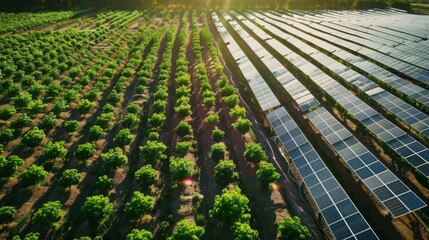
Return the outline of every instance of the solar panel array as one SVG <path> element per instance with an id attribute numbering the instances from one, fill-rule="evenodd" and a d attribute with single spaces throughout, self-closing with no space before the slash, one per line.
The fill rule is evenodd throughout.
<path id="1" fill-rule="evenodd" d="M 326 166 L 312 146 L 294 121 L 283 107 L 267 114 L 267 118 L 281 142 L 291 158 L 305 184 L 316 203 L 320 212 L 336 239 L 362 239 L 369 240 L 378 238 L 368 224 L 344 190 Z"/>
<path id="2" fill-rule="evenodd" d="M 307 114 L 309 119 L 341 157 L 346 162 L 349 167 L 388 210 L 394 217 L 399 217 L 403 215 L 417 210 L 427 205 L 418 197 L 388 169 L 361 143 L 336 119 L 324 108 L 320 108 Z"/>

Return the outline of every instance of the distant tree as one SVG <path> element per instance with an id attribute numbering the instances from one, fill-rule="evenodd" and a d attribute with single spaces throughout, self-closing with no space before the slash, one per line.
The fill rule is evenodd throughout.
<path id="1" fill-rule="evenodd" d="M 80 100 L 76 107 L 79 113 L 83 115 L 89 113 L 91 109 L 95 106 L 95 103 L 90 101 L 86 99 L 81 99 L 83 100 Z"/>
<path id="2" fill-rule="evenodd" d="M 236 222 L 233 226 L 233 235 L 235 240 L 255 240 L 259 239 L 258 236 L 259 235 L 257 230 L 252 229 L 249 224 L 245 223 Z"/>
<path id="3" fill-rule="evenodd" d="M 254 163 L 258 163 L 259 161 L 263 161 L 268 159 L 268 158 L 265 152 L 262 148 L 262 146 L 258 143 L 246 143 L 245 146 L 245 150 L 244 155 L 247 160 Z"/>
<path id="4" fill-rule="evenodd" d="M 16 209 L 14 207 L 10 206 L 4 206 L 0 207 L 0 224 L 4 226 L 4 225 L 8 224 L 13 221 L 15 213 L 16 213 Z"/>
<path id="5" fill-rule="evenodd" d="M 63 213 L 62 213 L 60 201 L 52 201 L 50 202 L 44 203 L 42 207 L 37 210 L 33 216 L 32 221 L 35 224 L 42 227 L 51 227 L 63 217 Z"/>
<path id="6" fill-rule="evenodd" d="M 20 129 L 27 126 L 31 123 L 32 120 L 31 119 L 28 115 L 24 113 L 25 114 L 20 114 L 19 117 L 11 122 L 11 126 L 16 129 Z"/>
<path id="7" fill-rule="evenodd" d="M 219 122 L 219 115 L 217 114 L 211 114 L 207 116 L 205 120 L 208 125 L 212 128 L 214 128 Z"/>
<path id="8" fill-rule="evenodd" d="M 128 160 L 127 156 L 123 154 L 123 150 L 121 148 L 117 147 L 113 148 L 115 149 L 110 149 L 107 153 L 103 153 L 102 152 L 101 157 L 103 161 L 103 165 L 108 169 L 111 170 L 115 170 L 121 166 L 121 165 L 125 164 Z"/>
<path id="9" fill-rule="evenodd" d="M 137 115 L 132 113 L 129 113 L 123 118 L 122 123 L 125 128 L 134 129 L 136 129 L 140 120 L 138 116 Z"/>
<path id="10" fill-rule="evenodd" d="M 238 131 L 242 134 L 244 134 L 249 131 L 252 125 L 251 121 L 247 119 L 238 118 L 236 122 L 232 124 L 233 128 L 237 131 Z"/>
<path id="11" fill-rule="evenodd" d="M 165 114 L 163 113 L 154 113 L 150 119 L 149 120 L 150 123 L 152 127 L 156 128 L 160 128 L 164 125 L 166 118 Z"/>
<path id="12" fill-rule="evenodd" d="M 224 131 L 223 131 L 219 129 L 216 129 L 212 131 L 212 133 L 211 137 L 213 141 L 218 142 L 222 141 L 224 137 Z"/>
<path id="13" fill-rule="evenodd" d="M 204 97 L 203 100 L 203 105 L 205 108 L 209 108 L 215 105 L 216 101 L 216 98 L 214 96 L 210 96 L 208 97 Z"/>
<path id="14" fill-rule="evenodd" d="M 41 143 L 45 136 L 45 133 L 37 127 L 32 128 L 34 129 L 28 131 L 22 138 L 21 143 L 25 146 L 30 147 L 28 148 L 33 148 L 37 146 Z"/>
<path id="15" fill-rule="evenodd" d="M 111 113 L 103 113 L 98 117 L 96 121 L 96 125 L 98 125 L 104 129 L 108 127 L 109 126 L 109 122 L 114 118 L 114 114 L 110 112 Z"/>
<path id="16" fill-rule="evenodd" d="M 157 175 L 158 175 L 157 170 L 153 169 L 151 165 L 149 164 L 140 168 L 140 169 L 135 172 L 135 178 L 137 182 L 143 189 L 147 189 L 152 185 L 153 185 L 156 179 Z"/>
<path id="17" fill-rule="evenodd" d="M 104 132 L 103 128 L 98 125 L 93 125 L 90 129 L 89 136 L 89 140 L 91 141 L 95 141 L 104 138 L 106 134 Z"/>
<path id="18" fill-rule="evenodd" d="M 280 235 L 279 239 L 282 240 L 294 239 L 299 240 L 303 240 L 308 239 L 311 235 L 307 227 L 301 225 L 301 220 L 299 217 L 295 216 L 293 218 L 289 217 L 285 217 L 283 220 L 278 223 L 278 232 Z"/>
<path id="19" fill-rule="evenodd" d="M 141 111 L 140 107 L 136 104 L 134 103 L 132 103 L 128 105 L 127 108 L 127 112 L 129 113 L 136 114 L 140 111 Z"/>
<path id="20" fill-rule="evenodd" d="M 55 160 L 56 158 L 60 158 L 62 159 L 67 153 L 67 149 L 64 147 L 65 141 L 53 142 L 49 141 L 47 145 L 44 146 L 43 151 L 43 156 L 47 159 L 45 160 L 51 161 Z"/>
<path id="21" fill-rule="evenodd" d="M 174 108 L 174 109 L 178 114 L 181 118 L 184 118 L 188 116 L 192 113 L 190 104 L 186 103 L 182 104 L 181 104 Z"/>
<path id="22" fill-rule="evenodd" d="M 44 180 L 45 178 L 48 174 L 48 172 L 44 170 L 43 166 L 31 165 L 30 167 L 23 172 L 21 174 L 19 177 L 20 178 L 23 185 L 28 186 L 34 185 Z"/>
<path id="23" fill-rule="evenodd" d="M 126 215 L 132 219 L 138 219 L 142 217 L 144 215 L 149 213 L 153 210 L 154 204 L 154 198 L 151 196 L 146 196 L 142 193 L 137 191 L 135 191 L 132 198 L 130 202 L 128 202 L 125 206 L 125 211 Z"/>
<path id="24" fill-rule="evenodd" d="M 112 213 L 112 204 L 110 204 L 109 199 L 109 198 L 101 195 L 97 195 L 95 196 L 87 197 L 81 209 L 82 212 L 85 217 L 90 220 L 90 223 L 96 223 L 98 224 L 101 220 L 107 216 Z"/>
<path id="25" fill-rule="evenodd" d="M 183 137 L 187 135 L 192 133 L 192 128 L 190 124 L 185 121 L 181 121 L 176 127 L 175 129 L 178 136 Z"/>
<path id="26" fill-rule="evenodd" d="M 27 109 L 29 113 L 34 115 L 36 114 L 43 113 L 45 109 L 47 106 L 47 104 L 43 103 L 43 101 L 39 99 L 37 100 L 33 100 L 28 104 Z"/>
<path id="27" fill-rule="evenodd" d="M 15 103 L 14 106 L 20 108 L 26 108 L 31 101 L 32 101 L 32 97 L 31 94 L 25 91 L 20 91 L 17 96 L 12 98 L 12 99 Z"/>
<path id="28" fill-rule="evenodd" d="M 39 122 L 38 127 L 41 129 L 46 130 L 50 130 L 55 127 L 58 121 L 54 113 L 50 113 L 46 115 L 45 115 L 41 121 Z"/>
<path id="29" fill-rule="evenodd" d="M 68 104 L 63 98 L 59 97 L 55 102 L 51 110 L 54 114 L 58 115 L 62 112 L 64 112 L 67 108 L 68 110 L 69 105 Z"/>
<path id="30" fill-rule="evenodd" d="M 13 139 L 14 133 L 13 135 L 14 131 L 14 130 L 10 128 L 7 128 L 0 131 L 0 143 L 5 145 L 10 141 Z"/>
<path id="31" fill-rule="evenodd" d="M 64 124 L 65 130 L 70 133 L 73 132 L 74 132 L 78 129 L 79 123 L 79 121 L 75 120 L 67 120 L 69 121 L 65 121 Z"/>
<path id="32" fill-rule="evenodd" d="M 123 128 L 125 129 L 120 130 L 118 134 L 117 134 L 113 140 L 113 142 L 117 145 L 121 147 L 123 147 L 126 145 L 130 144 L 134 137 L 131 133 L 129 129 L 127 128 Z"/>
<path id="33" fill-rule="evenodd" d="M 77 169 L 66 169 L 63 173 L 58 182 L 59 185 L 65 188 L 67 188 L 73 185 L 77 185 L 79 182 L 81 178 L 81 177 Z"/>
<path id="34" fill-rule="evenodd" d="M 171 157 L 169 167 L 172 174 L 172 179 L 175 181 L 180 181 L 186 178 L 193 177 L 196 171 L 196 164 L 187 158 L 177 158 Z"/>
<path id="35" fill-rule="evenodd" d="M 160 113 L 164 112 L 167 104 L 167 101 L 163 100 L 157 100 L 152 104 L 152 108 L 155 113 Z"/>
<path id="36" fill-rule="evenodd" d="M 189 150 L 192 145 L 192 142 L 188 141 L 180 141 L 182 142 L 177 142 L 175 147 L 175 151 L 178 155 L 180 157 L 184 157 Z"/>
<path id="37" fill-rule="evenodd" d="M 172 234 L 168 239 L 169 240 L 198 240 L 204 235 L 205 231 L 203 227 L 198 226 L 194 223 L 192 223 L 186 220 L 181 220 L 183 221 L 178 222 L 176 226 L 175 230 Z"/>
<path id="38" fill-rule="evenodd" d="M 213 208 L 209 212 L 209 216 L 219 221 L 222 225 L 227 226 L 232 226 L 236 222 L 245 221 L 250 218 L 250 214 L 246 213 L 250 210 L 248 206 L 249 200 L 245 195 L 241 194 L 241 190 L 237 187 L 230 187 L 223 190 L 221 195 L 217 195 L 215 198 Z"/>
<path id="39" fill-rule="evenodd" d="M 97 179 L 96 184 L 97 189 L 104 193 L 108 192 L 108 190 L 112 187 L 113 183 L 113 179 L 107 177 L 107 175 L 102 175 L 104 176 L 101 176 Z"/>
<path id="40" fill-rule="evenodd" d="M 18 169 L 18 168 L 24 164 L 24 160 L 19 157 L 15 155 L 11 155 L 7 157 L 7 158 L 3 156 L 0 156 L 0 178 L 12 176 Z"/>
<path id="41" fill-rule="evenodd" d="M 163 153 L 166 151 L 167 147 L 163 143 L 156 140 L 155 141 L 149 140 L 151 141 L 147 141 L 145 145 L 140 147 L 141 153 L 142 153 L 142 157 L 145 161 L 146 162 L 150 163 L 154 163 L 159 160 L 164 160 L 168 157 Z"/>
<path id="42" fill-rule="evenodd" d="M 27 234 L 26 234 L 24 238 L 21 240 L 39 240 L 40 234 L 38 233 L 29 233 Z M 15 236 L 11 239 L 14 240 L 20 240 L 22 239 L 18 236 Z"/>
<path id="43" fill-rule="evenodd" d="M 227 97 L 230 96 L 235 93 L 235 89 L 233 85 L 227 84 L 224 85 L 224 86 L 220 88 L 221 93 L 223 97 Z"/>
<path id="44" fill-rule="evenodd" d="M 214 171 L 214 176 L 216 181 L 221 187 L 225 187 L 229 185 L 231 183 L 235 182 L 239 179 L 239 175 L 235 170 L 236 166 L 232 160 L 220 160 L 218 164 L 215 166 Z"/>
<path id="45" fill-rule="evenodd" d="M 223 97 L 223 98 L 227 105 L 231 108 L 233 108 L 240 102 L 237 94 L 232 94 L 232 95 L 225 97 Z"/>
<path id="46" fill-rule="evenodd" d="M 219 144 L 215 144 L 211 146 L 211 153 L 210 157 L 211 157 L 213 161 L 218 162 L 219 160 L 223 160 L 225 157 L 225 149 L 223 145 Z"/>
<path id="47" fill-rule="evenodd" d="M 246 118 L 246 112 L 245 108 L 241 107 L 237 105 L 237 106 L 233 107 L 235 108 L 230 109 L 230 111 L 229 115 L 232 117 L 236 118 L 237 119 L 241 118 L 244 119 Z"/>
<path id="48" fill-rule="evenodd" d="M 17 112 L 14 106 L 7 106 L 3 108 L 0 111 L 0 120 L 4 120 L 5 121 L 9 119 Z"/>
<path id="49" fill-rule="evenodd" d="M 137 229 L 133 229 L 131 233 L 127 235 L 127 236 L 126 240 L 153 240 L 152 233 L 148 231 L 143 229 L 139 230 Z"/>
<path id="50" fill-rule="evenodd" d="M 89 143 L 86 143 L 78 145 L 77 149 L 74 154 L 78 160 L 85 161 L 94 155 L 96 151 L 95 146 L 94 144 Z"/>
<path id="51" fill-rule="evenodd" d="M 260 181 L 263 189 L 267 189 L 271 183 L 277 182 L 280 178 L 281 175 L 278 173 L 272 163 L 269 163 L 265 161 L 261 161 L 258 165 L 258 169 L 256 173 L 258 178 Z"/>

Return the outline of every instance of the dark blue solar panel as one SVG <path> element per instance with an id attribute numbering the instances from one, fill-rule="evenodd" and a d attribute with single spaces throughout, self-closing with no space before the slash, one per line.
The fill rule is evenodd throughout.
<path id="1" fill-rule="evenodd" d="M 352 204 L 351 200 L 347 199 L 337 204 L 337 206 L 339 210 L 342 215 L 342 216 L 346 217 L 357 212 L 357 211 L 356 207 Z"/>
<path id="2" fill-rule="evenodd" d="M 378 198 L 382 201 L 384 201 L 393 197 L 394 196 L 392 192 L 386 187 L 384 186 L 382 186 L 378 188 L 373 190 L 373 191 Z"/>
<path id="3" fill-rule="evenodd" d="M 330 225 L 330 227 L 336 239 L 345 239 L 351 236 L 352 234 L 350 230 L 347 226 L 343 220 L 340 221 L 334 224 Z"/>
<path id="4" fill-rule="evenodd" d="M 414 193 L 410 192 L 408 192 L 404 194 L 400 196 L 399 195 L 400 200 L 405 204 L 407 208 L 411 210 L 411 211 L 419 209 L 423 207 L 425 207 L 425 203 L 417 197 Z"/>
<path id="5" fill-rule="evenodd" d="M 332 206 L 330 207 L 323 210 L 322 209 L 322 213 L 325 219 L 328 224 L 329 225 L 341 219 L 341 216 L 335 206 Z"/>

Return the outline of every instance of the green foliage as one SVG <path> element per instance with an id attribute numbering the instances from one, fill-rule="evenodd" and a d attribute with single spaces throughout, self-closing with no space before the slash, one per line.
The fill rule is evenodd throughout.
<path id="1" fill-rule="evenodd" d="M 187 135 L 192 133 L 192 128 L 190 124 L 185 121 L 181 121 L 176 127 L 175 129 L 178 136 L 183 137 Z"/>
<path id="2" fill-rule="evenodd" d="M 301 220 L 299 217 L 295 216 L 293 218 L 289 217 L 285 217 L 283 220 L 278 223 L 278 232 L 280 235 L 279 239 L 282 240 L 287 240 L 291 239 L 302 240 L 308 239 L 311 235 L 307 227 L 302 225 L 301 224 Z"/>
<path id="3" fill-rule="evenodd" d="M 211 157 L 213 161 L 218 162 L 219 160 L 223 160 L 225 157 L 225 149 L 223 145 L 219 144 L 215 144 L 211 146 L 211 153 L 210 157 Z"/>
<path id="4" fill-rule="evenodd" d="M 67 154 L 67 150 L 64 146 L 65 142 L 63 141 L 56 142 L 52 142 L 50 141 L 43 149 L 43 156 L 49 161 L 55 160 L 57 158 L 62 158 Z"/>
<path id="5" fill-rule="evenodd" d="M 96 123 L 98 125 L 103 128 L 107 128 L 109 124 L 110 121 L 114 118 L 114 114 L 110 112 L 108 113 L 103 113 L 97 118 Z"/>
<path id="6" fill-rule="evenodd" d="M 151 165 L 149 164 L 142 167 L 138 170 L 135 173 L 135 178 L 138 184 L 144 189 L 146 189 L 153 185 L 156 179 L 157 175 L 158 175 L 157 170 L 153 169 Z"/>
<path id="7" fill-rule="evenodd" d="M 76 108 L 80 114 L 84 114 L 82 115 L 89 113 L 91 109 L 95 106 L 95 102 L 92 102 L 87 99 L 83 99 L 81 100 L 80 100 L 76 107 Z"/>
<path id="8" fill-rule="evenodd" d="M 172 235 L 167 239 L 170 240 L 198 240 L 204 235 L 205 231 L 202 227 L 198 226 L 194 223 L 192 223 L 186 220 L 181 220 L 183 221 L 178 222 L 176 226 L 176 228 Z"/>
<path id="9" fill-rule="evenodd" d="M 24 186 L 29 186 L 34 185 L 44 180 L 44 179 L 48 174 L 48 172 L 44 170 L 43 166 L 31 165 L 30 167 L 23 172 L 21 174 L 19 177 L 21 180 L 21 181 Z"/>
<path id="10" fill-rule="evenodd" d="M 126 145 L 130 144 L 134 137 L 133 136 L 128 128 L 123 128 L 125 129 L 120 130 L 118 134 L 117 134 L 113 140 L 114 143 L 119 146 L 123 147 Z"/>
<path id="11" fill-rule="evenodd" d="M 239 177 L 239 175 L 235 170 L 236 166 L 232 160 L 220 160 L 218 164 L 215 166 L 214 171 L 214 176 L 216 181 L 221 187 L 225 187 L 231 183 L 238 181 Z"/>
<path id="12" fill-rule="evenodd" d="M 140 111 L 141 111 L 140 107 L 136 104 L 132 103 L 128 105 L 127 108 L 127 112 L 130 113 L 136 114 Z"/>
<path id="13" fill-rule="evenodd" d="M 186 103 L 183 103 L 173 109 L 178 113 L 178 115 L 183 118 L 184 118 L 190 115 L 192 112 L 190 108 L 191 108 L 190 104 Z"/>
<path id="14" fill-rule="evenodd" d="M 152 163 L 154 163 L 159 160 L 164 160 L 168 157 L 163 153 L 165 152 L 167 148 L 164 143 L 160 142 L 156 140 L 148 140 L 145 145 L 141 147 L 140 148 L 142 155 L 143 159 L 147 162 Z"/>
<path id="15" fill-rule="evenodd" d="M 79 121 L 75 120 L 67 120 L 69 121 L 65 121 L 64 126 L 66 131 L 70 133 L 76 131 L 79 125 Z"/>
<path id="16" fill-rule="evenodd" d="M 66 188 L 69 187 L 73 185 L 77 185 L 79 182 L 81 178 L 81 177 L 77 169 L 66 169 L 63 173 L 58 181 L 58 184 L 61 186 Z"/>
<path id="17" fill-rule="evenodd" d="M 20 116 L 15 120 L 14 120 L 11 122 L 11 126 L 16 129 L 20 129 L 29 125 L 32 121 L 30 117 L 26 114 L 20 114 Z"/>
<path id="18" fill-rule="evenodd" d="M 155 113 L 160 113 L 164 112 L 167 104 L 167 101 L 163 100 L 157 100 L 152 104 L 152 108 Z"/>
<path id="19" fill-rule="evenodd" d="M 126 128 L 132 129 L 136 129 L 140 120 L 138 116 L 137 115 L 132 113 L 127 113 L 129 114 L 125 115 L 122 121 L 123 126 Z"/>
<path id="20" fill-rule="evenodd" d="M 79 144 L 74 154 L 78 160 L 85 161 L 94 155 L 96 151 L 95 146 L 94 144 L 89 143 Z"/>
<path id="21" fill-rule="evenodd" d="M 7 120 L 13 116 L 16 112 L 16 110 L 14 106 L 7 106 L 5 107 L 0 110 L 0 120 Z"/>
<path id="22" fill-rule="evenodd" d="M 268 159 L 268 158 L 265 152 L 262 147 L 259 143 L 246 143 L 245 145 L 245 149 L 244 156 L 247 160 L 254 163 L 258 163 L 260 161 L 264 161 Z"/>
<path id="23" fill-rule="evenodd" d="M 25 146 L 32 148 L 33 148 L 37 146 L 41 143 L 45 136 L 45 133 L 37 127 L 32 128 L 34 129 L 28 131 L 23 137 L 21 141 L 21 143 Z"/>
<path id="24" fill-rule="evenodd" d="M 250 214 L 246 213 L 250 210 L 248 206 L 249 200 L 245 195 L 241 194 L 241 190 L 237 187 L 233 187 L 229 188 L 225 188 L 222 192 L 222 194 L 215 197 L 215 201 L 213 207 L 209 212 L 209 216 L 217 220 L 225 226 L 232 226 L 236 222 L 246 221 L 250 218 Z"/>
<path id="25" fill-rule="evenodd" d="M 52 201 L 50 202 L 44 203 L 42 207 L 37 210 L 33 216 L 32 221 L 35 224 L 42 227 L 51 227 L 63 217 L 63 213 L 62 213 L 60 201 Z"/>
<path id="26" fill-rule="evenodd" d="M 220 88 L 221 93 L 223 97 L 227 97 L 230 96 L 235 93 L 235 89 L 233 85 L 227 84 L 224 85 L 224 86 Z"/>
<path id="27" fill-rule="evenodd" d="M 152 233 L 148 231 L 143 229 L 139 230 L 137 229 L 133 229 L 131 233 L 127 235 L 127 236 L 126 240 L 153 240 Z"/>
<path id="28" fill-rule="evenodd" d="M 208 125 L 212 128 L 214 128 L 219 122 L 219 115 L 217 114 L 211 114 L 207 116 L 205 120 Z"/>
<path id="29" fill-rule="evenodd" d="M 172 179 L 177 182 L 181 181 L 186 178 L 193 177 L 196 172 L 196 164 L 187 158 L 177 158 L 171 157 L 169 167 L 172 174 Z"/>
<path id="30" fill-rule="evenodd" d="M 154 204 L 154 198 L 151 196 L 146 196 L 142 193 L 137 191 L 135 191 L 132 198 L 130 202 L 128 202 L 125 206 L 125 212 L 128 217 L 132 219 L 138 219 L 142 217 L 144 215 L 149 213 L 153 210 Z"/>
<path id="31" fill-rule="evenodd" d="M 112 213 L 112 204 L 109 203 L 109 198 L 101 195 L 97 195 L 95 196 L 87 197 L 81 209 L 81 211 L 86 218 L 90 220 L 91 223 L 95 222 L 98 223 L 104 218 L 110 214 Z"/>
<path id="32" fill-rule="evenodd" d="M 0 177 L 8 177 L 14 174 L 18 169 L 18 168 L 24 164 L 24 160 L 19 157 L 15 155 L 11 155 L 7 157 L 7 158 L 3 156 L 0 156 Z"/>
<path id="33" fill-rule="evenodd" d="M 178 155 L 180 157 L 184 157 L 189 150 L 189 149 L 192 145 L 192 142 L 188 141 L 184 141 L 180 142 L 177 142 L 175 147 L 175 151 Z"/>
<path id="34" fill-rule="evenodd" d="M 278 173 L 272 163 L 269 163 L 265 161 L 261 161 L 258 165 L 258 169 L 256 173 L 258 178 L 261 182 L 262 187 L 263 189 L 267 189 L 269 185 L 269 184 L 277 182 L 280 178 L 281 175 Z"/>
<path id="35" fill-rule="evenodd" d="M 45 104 L 40 100 L 33 100 L 28 104 L 27 109 L 29 113 L 34 115 L 36 114 L 43 113 L 44 110 L 47 106 L 47 104 Z M 51 114 L 53 114 L 52 112 Z"/>
<path id="36" fill-rule="evenodd" d="M 30 93 L 24 91 L 20 91 L 17 96 L 12 98 L 12 99 L 15 103 L 14 106 L 18 108 L 26 108 L 31 101 L 32 101 L 32 97 Z"/>
<path id="37" fill-rule="evenodd" d="M 104 132 L 103 128 L 98 125 L 94 125 L 90 128 L 89 135 L 89 140 L 91 141 L 95 141 L 104 138 L 106 134 Z"/>
<path id="38" fill-rule="evenodd" d="M 165 114 L 163 113 L 154 113 L 150 119 L 149 120 L 150 123 L 152 127 L 156 128 L 160 128 L 164 125 L 166 118 Z"/>
<path id="39" fill-rule="evenodd" d="M 232 95 L 225 97 L 223 97 L 224 100 L 230 108 L 234 108 L 240 101 L 238 95 L 236 94 L 232 94 Z"/>
<path id="40" fill-rule="evenodd" d="M 54 128 L 57 123 L 57 121 L 56 117 L 54 113 L 50 113 L 46 115 L 45 115 L 43 119 L 39 122 L 38 127 L 41 129 L 45 130 L 49 130 L 53 128 Z"/>
<path id="41" fill-rule="evenodd" d="M 13 129 L 7 128 L 0 131 L 0 143 L 2 144 L 6 144 L 11 140 L 13 139 L 13 131 L 14 133 Z"/>
<path id="42" fill-rule="evenodd" d="M 8 224 L 13 221 L 15 213 L 16 213 L 16 209 L 14 207 L 10 206 L 4 206 L 0 207 L 0 224 L 4 225 L 7 224 Z"/>
<path id="43" fill-rule="evenodd" d="M 236 118 L 237 119 L 241 118 L 244 119 L 246 118 L 246 112 L 245 108 L 241 107 L 237 105 L 238 106 L 234 106 L 236 107 L 230 109 L 229 115 L 232 117 Z"/>
<path id="44" fill-rule="evenodd" d="M 216 129 L 212 131 L 211 139 L 216 142 L 219 142 L 223 140 L 224 136 L 224 131 L 223 131 L 219 129 Z"/>
<path id="45" fill-rule="evenodd" d="M 27 234 L 26 234 L 24 238 L 21 240 L 39 240 L 40 234 L 41 233 L 29 233 Z M 20 240 L 22 239 L 18 236 L 15 236 L 11 239 L 14 240 Z"/>
<path id="46" fill-rule="evenodd" d="M 123 154 L 123 150 L 121 148 L 117 147 L 113 148 L 115 149 L 110 149 L 107 153 L 103 153 L 102 152 L 101 157 L 103 161 L 103 166 L 110 170 L 115 170 L 121 166 L 121 165 L 125 164 L 128 160 L 127 156 Z"/>
<path id="47" fill-rule="evenodd" d="M 112 187 L 113 183 L 113 179 L 107 177 L 107 175 L 99 176 L 96 182 L 96 185 L 97 189 L 104 193 L 105 193 Z"/>
<path id="48" fill-rule="evenodd" d="M 236 222 L 233 226 L 233 235 L 235 240 L 257 240 L 258 238 L 258 231 L 251 228 L 249 224 L 245 223 Z"/>

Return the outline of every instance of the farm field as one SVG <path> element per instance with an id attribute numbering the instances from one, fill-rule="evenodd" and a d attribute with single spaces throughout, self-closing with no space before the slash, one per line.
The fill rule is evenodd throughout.
<path id="1" fill-rule="evenodd" d="M 0 13 L 0 239 L 428 239 L 429 161 L 429 16 L 410 14 L 398 9 L 356 11 L 310 10 L 122 11 L 65 11 L 34 13 Z"/>

